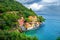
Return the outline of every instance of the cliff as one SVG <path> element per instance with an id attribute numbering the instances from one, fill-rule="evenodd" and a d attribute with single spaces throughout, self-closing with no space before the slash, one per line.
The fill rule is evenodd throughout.
<path id="1" fill-rule="evenodd" d="M 4 30 L 8 30 L 19 26 L 18 19 L 21 19 L 22 16 L 25 20 L 26 21 L 29 21 L 27 18 L 30 16 L 36 16 L 38 21 L 40 22 L 44 21 L 44 18 L 42 17 L 38 17 L 36 13 L 31 9 L 29 9 L 24 6 L 20 3 L 14 0 L 0 0 L 0 29 Z M 27 20 L 26 20 L 26 19 L 27 19 Z"/>

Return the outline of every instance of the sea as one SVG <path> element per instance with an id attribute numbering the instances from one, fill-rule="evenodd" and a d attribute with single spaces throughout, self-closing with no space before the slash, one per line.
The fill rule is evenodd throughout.
<path id="1" fill-rule="evenodd" d="M 37 36 L 38 40 L 56 40 L 59 36 L 60 38 L 60 6 L 58 6 L 52 5 L 54 6 L 49 6 L 43 9 L 36 12 L 37 15 L 42 16 L 46 19 L 44 23 L 43 21 L 43 24 L 39 26 L 40 27 L 34 30 L 31 30 L 26 32 L 27 35 L 36 36 Z"/>

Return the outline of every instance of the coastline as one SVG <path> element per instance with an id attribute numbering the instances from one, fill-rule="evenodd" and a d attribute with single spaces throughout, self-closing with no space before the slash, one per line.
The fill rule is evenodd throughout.
<path id="1" fill-rule="evenodd" d="M 29 27 L 28 29 L 24 28 L 25 29 L 21 28 L 23 30 L 21 31 L 26 31 L 38 29 L 42 23 L 38 24 L 40 25 L 35 24 L 33 27 Z M 23 27 L 24 27 L 24 26 L 23 25 Z"/>

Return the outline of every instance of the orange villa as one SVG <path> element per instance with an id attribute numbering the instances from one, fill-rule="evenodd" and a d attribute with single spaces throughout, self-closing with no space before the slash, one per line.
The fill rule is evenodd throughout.
<path id="1" fill-rule="evenodd" d="M 30 25 L 27 21 L 25 24 L 26 29 L 29 30 L 30 26 L 31 28 L 31 23 Z"/>
<path id="2" fill-rule="evenodd" d="M 33 21 L 33 17 L 31 16 L 28 17 L 30 21 Z"/>
<path id="3" fill-rule="evenodd" d="M 37 21 L 37 17 L 35 16 L 33 16 L 33 20 L 36 22 Z"/>
<path id="4" fill-rule="evenodd" d="M 33 21 L 37 21 L 37 17 L 35 16 L 29 16 L 29 18 L 28 16 L 29 20 Z"/>

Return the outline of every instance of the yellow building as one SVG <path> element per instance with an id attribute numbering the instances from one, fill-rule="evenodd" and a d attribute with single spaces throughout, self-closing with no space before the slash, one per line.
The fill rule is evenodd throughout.
<path id="1" fill-rule="evenodd" d="M 33 21 L 37 21 L 37 17 L 35 16 L 29 16 L 29 18 L 28 16 L 29 20 Z"/>
<path id="2" fill-rule="evenodd" d="M 37 17 L 35 16 L 33 16 L 33 21 L 37 22 L 35 21 L 37 21 Z"/>
<path id="3" fill-rule="evenodd" d="M 33 17 L 31 16 L 28 17 L 30 21 L 33 21 Z"/>

